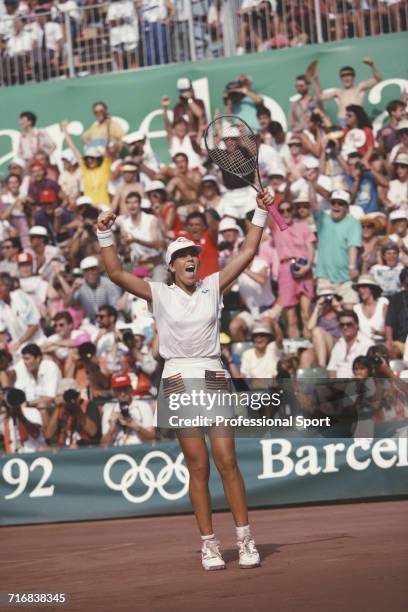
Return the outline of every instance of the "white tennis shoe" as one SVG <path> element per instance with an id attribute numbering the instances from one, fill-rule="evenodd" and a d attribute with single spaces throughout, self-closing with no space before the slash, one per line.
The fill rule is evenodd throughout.
<path id="1" fill-rule="evenodd" d="M 239 567 L 242 569 L 246 569 L 255 568 L 260 566 L 260 556 L 254 540 L 250 535 L 246 535 L 243 540 L 237 542 L 239 553 Z"/>
<path id="2" fill-rule="evenodd" d="M 202 565 L 204 570 L 221 570 L 226 568 L 225 563 L 222 557 L 220 550 L 220 545 L 219 541 L 214 539 L 215 540 L 204 540 L 202 544 L 202 548 L 201 552 L 202 556 Z"/>

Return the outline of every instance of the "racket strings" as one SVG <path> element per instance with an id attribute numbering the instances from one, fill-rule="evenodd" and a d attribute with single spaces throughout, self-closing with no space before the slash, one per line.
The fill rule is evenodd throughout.
<path id="1" fill-rule="evenodd" d="M 208 125 L 205 136 L 205 143 L 210 158 L 222 169 L 230 173 L 237 175 L 246 176 L 255 171 L 257 164 L 257 141 L 255 133 L 252 130 L 244 121 L 237 117 L 231 116 L 225 116 L 216 119 Z"/>

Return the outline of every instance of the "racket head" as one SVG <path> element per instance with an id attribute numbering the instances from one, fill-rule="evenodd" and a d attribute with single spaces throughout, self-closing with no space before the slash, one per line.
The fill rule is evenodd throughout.
<path id="1" fill-rule="evenodd" d="M 221 115 L 209 123 L 206 129 L 204 136 L 205 145 L 210 159 L 222 170 L 241 178 L 257 189 L 253 183 L 244 178 L 256 171 L 259 181 L 258 158 L 258 147 L 257 136 L 250 126 L 241 118 L 235 115 Z"/>

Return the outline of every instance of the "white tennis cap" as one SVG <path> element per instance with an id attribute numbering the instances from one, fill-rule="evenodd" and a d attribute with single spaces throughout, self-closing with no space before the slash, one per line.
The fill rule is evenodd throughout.
<path id="1" fill-rule="evenodd" d="M 307 156 L 303 163 L 306 169 L 316 169 L 320 167 L 320 160 L 315 157 L 311 156 Z"/>
<path id="2" fill-rule="evenodd" d="M 30 228 L 29 233 L 30 236 L 38 236 L 47 237 L 48 235 L 47 229 L 45 227 L 36 225 Z"/>
<path id="3" fill-rule="evenodd" d="M 186 78 L 179 78 L 177 82 L 177 88 L 179 91 L 188 90 L 192 88 L 192 85 L 190 79 Z"/>
<path id="4" fill-rule="evenodd" d="M 146 136 L 147 135 L 143 132 L 139 130 L 140 131 L 135 131 L 126 135 L 122 137 L 123 142 L 127 143 L 125 144 L 130 144 L 136 142 L 145 140 Z"/>
<path id="5" fill-rule="evenodd" d="M 76 199 L 76 206 L 87 205 L 93 205 L 93 201 L 87 196 L 81 196 Z"/>
<path id="6" fill-rule="evenodd" d="M 11 160 L 10 161 L 8 165 L 17 165 L 24 169 L 26 166 L 26 161 L 20 158 L 16 157 Z"/>
<path id="7" fill-rule="evenodd" d="M 408 128 L 408 119 L 402 119 L 397 125 L 397 131 L 402 130 L 407 130 Z"/>
<path id="8" fill-rule="evenodd" d="M 175 253 L 181 250 L 192 247 L 196 249 L 199 254 L 202 250 L 202 248 L 194 243 L 193 241 L 184 237 L 180 237 L 170 243 L 167 249 L 165 257 L 165 261 L 167 266 L 169 265 Z"/>
<path id="9" fill-rule="evenodd" d="M 103 157 L 105 152 L 104 147 L 100 146 L 88 146 L 84 149 L 84 153 L 83 156 L 86 157 L 98 158 Z"/>
<path id="10" fill-rule="evenodd" d="M 408 212 L 404 210 L 395 210 L 391 212 L 389 217 L 390 221 L 401 220 L 403 219 L 408 221 Z"/>
<path id="11" fill-rule="evenodd" d="M 220 221 L 218 229 L 220 233 L 221 232 L 222 232 L 230 230 L 234 230 L 240 232 L 240 229 L 237 223 L 233 218 L 229 217 L 225 217 Z"/>
<path id="12" fill-rule="evenodd" d="M 165 185 L 162 181 L 158 180 L 153 180 L 148 187 L 145 188 L 145 192 L 147 193 L 158 190 L 164 190 L 166 189 Z"/>
<path id="13" fill-rule="evenodd" d="M 239 138 L 241 135 L 238 127 L 229 125 L 223 127 L 222 136 L 222 138 Z"/>
<path id="14" fill-rule="evenodd" d="M 344 190 L 339 189 L 332 192 L 330 198 L 331 201 L 336 200 L 340 200 L 345 202 L 349 205 L 350 205 L 351 199 L 350 193 Z"/>
<path id="15" fill-rule="evenodd" d="M 98 259 L 94 256 L 89 256 L 80 261 L 80 269 L 83 271 L 91 268 L 98 267 L 99 267 L 99 263 Z"/>
<path id="16" fill-rule="evenodd" d="M 71 150 L 72 149 L 66 149 L 62 152 L 61 157 L 61 159 L 66 161 L 70 164 L 76 164 L 77 162 L 77 160 L 74 154 Z"/>

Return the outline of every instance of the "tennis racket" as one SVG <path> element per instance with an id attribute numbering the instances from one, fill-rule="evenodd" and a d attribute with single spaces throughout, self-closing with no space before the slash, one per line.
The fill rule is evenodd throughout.
<path id="1" fill-rule="evenodd" d="M 223 170 L 238 177 L 255 189 L 258 193 L 264 191 L 259 174 L 258 156 L 259 152 L 256 135 L 249 125 L 240 117 L 233 115 L 224 115 L 218 117 L 208 124 L 204 137 L 206 148 L 210 159 Z M 272 205 L 267 209 L 282 232 L 289 227 L 283 220 L 276 207 Z M 259 187 L 246 177 L 256 172 Z"/>

